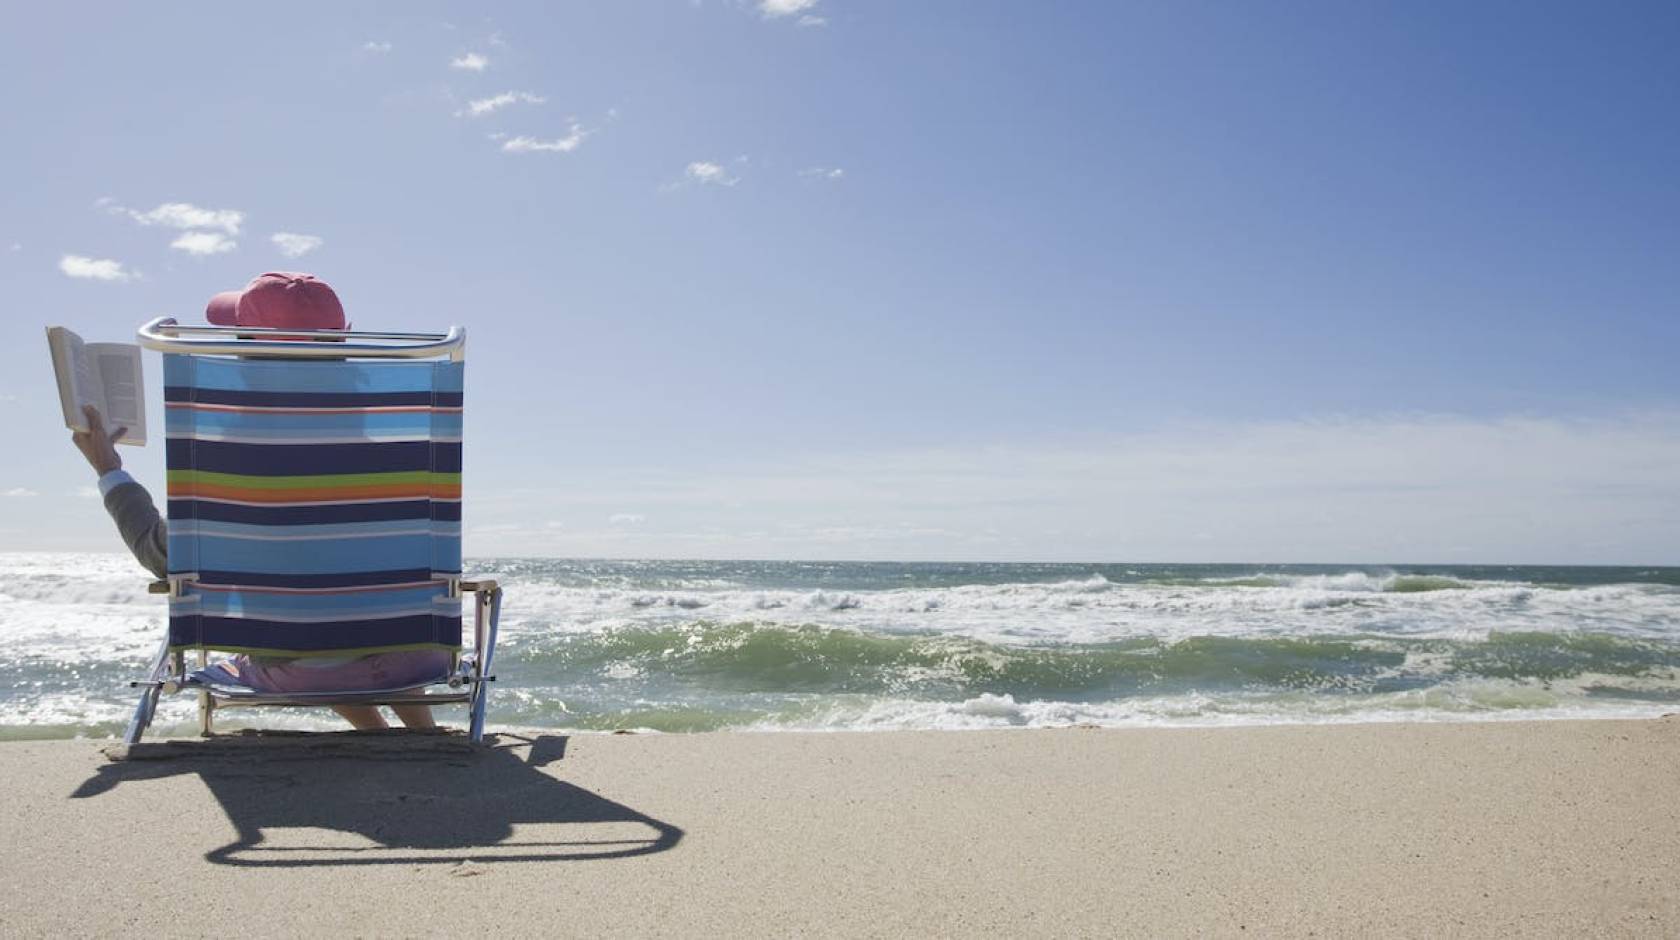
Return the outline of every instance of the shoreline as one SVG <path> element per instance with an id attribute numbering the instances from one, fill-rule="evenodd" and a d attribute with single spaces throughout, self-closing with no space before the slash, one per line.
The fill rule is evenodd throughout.
<path id="1" fill-rule="evenodd" d="M 1680 924 L 1680 885 L 1671 875 L 1680 843 L 1680 718 L 1435 722 L 1194 728 L 1000 729 L 964 733 L 500 734 L 494 747 L 474 750 L 457 736 L 243 735 L 151 745 L 154 753 L 112 763 L 96 741 L 0 742 L 15 772 L 0 779 L 0 835 L 10 847 L 0 921 L 18 933 L 110 934 L 179 929 L 185 913 L 212 907 L 265 934 L 341 929 L 349 923 L 373 935 L 452 933 L 465 909 L 478 927 L 584 935 L 1214 934 L 1553 935 L 1568 932 L 1671 935 Z"/>
<path id="2" fill-rule="evenodd" d="M 1097 722 L 935 727 L 887 726 L 756 726 L 676 731 L 645 727 L 597 728 L 526 725 L 489 725 L 486 733 L 519 736 L 556 735 L 571 737 L 614 736 L 778 735 L 945 734 L 1078 731 L 1149 731 L 1238 730 L 1276 728 L 1331 728 L 1408 725 L 1438 726 L 1525 723 L 1655 721 L 1680 718 L 1680 704 L 1619 709 L 1605 708 L 1602 714 L 1581 710 L 1551 715 L 1537 709 L 1490 710 L 1485 712 L 1391 713 L 1357 713 L 1345 718 L 1294 718 L 1266 715 L 1244 720 L 1208 720 L 1188 719 L 1106 724 Z M 105 736 L 38 734 L 36 725 L 0 726 L 0 748 L 9 744 L 63 742 L 106 746 L 120 743 L 120 731 Z M 224 716 L 217 725 L 218 733 L 226 735 L 268 730 L 280 734 L 302 733 L 321 734 L 349 731 L 340 720 L 322 717 L 317 726 L 263 725 L 261 715 L 251 727 L 241 726 Z M 148 731 L 146 741 L 197 739 L 193 730 L 175 738 L 159 734 L 156 725 Z M 443 730 L 462 730 L 466 725 L 445 715 L 439 722 Z M 196 717 L 181 727 L 196 727 Z"/>

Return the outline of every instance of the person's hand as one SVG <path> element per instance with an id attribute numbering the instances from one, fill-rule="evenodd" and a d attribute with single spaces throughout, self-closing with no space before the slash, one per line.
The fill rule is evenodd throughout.
<path id="1" fill-rule="evenodd" d="M 105 430 L 102 417 L 95 407 L 88 405 L 83 408 L 89 430 L 73 432 L 71 440 L 99 476 L 122 468 L 122 460 L 113 445 L 127 433 L 127 427 L 120 427 L 109 433 Z"/>

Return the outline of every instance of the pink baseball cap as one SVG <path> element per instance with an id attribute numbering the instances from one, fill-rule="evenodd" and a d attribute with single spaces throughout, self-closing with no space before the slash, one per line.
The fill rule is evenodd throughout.
<path id="1" fill-rule="evenodd" d="M 222 292 L 213 296 L 207 304 L 206 316 L 211 324 L 246 327 L 338 330 L 346 328 L 346 319 L 340 299 L 327 283 L 305 273 L 269 272 L 257 276 L 242 290 Z"/>

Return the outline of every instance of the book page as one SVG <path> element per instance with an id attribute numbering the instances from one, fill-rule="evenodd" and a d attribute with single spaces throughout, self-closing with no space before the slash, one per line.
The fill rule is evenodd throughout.
<path id="1" fill-rule="evenodd" d="M 107 430 L 126 427 L 128 433 L 118 442 L 139 446 L 145 443 L 146 433 L 140 350 L 138 346 L 131 344 L 102 343 L 88 345 L 86 359 L 95 363 L 103 399 L 95 404 L 101 411 Z"/>
<path id="2" fill-rule="evenodd" d="M 74 332 L 61 327 L 50 327 L 47 331 L 50 350 L 57 380 L 66 426 L 75 430 L 85 431 L 87 427 L 82 411 L 83 404 L 99 404 L 99 378 L 90 364 L 84 341 Z"/>

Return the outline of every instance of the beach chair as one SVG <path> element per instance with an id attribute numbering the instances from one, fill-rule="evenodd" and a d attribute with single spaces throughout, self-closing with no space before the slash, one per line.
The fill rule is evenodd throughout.
<path id="1" fill-rule="evenodd" d="M 198 695 L 201 734 L 210 735 L 216 712 L 235 707 L 412 704 L 467 704 L 471 740 L 482 741 L 502 592 L 493 580 L 463 580 L 461 568 L 461 455 L 464 331 L 456 326 L 444 334 L 282 330 L 181 325 L 162 317 L 139 329 L 140 344 L 163 353 L 168 493 L 168 577 L 150 589 L 168 595 L 169 627 L 147 677 L 131 685 L 143 690 L 124 739 L 136 744 L 150 724 L 161 695 L 185 692 Z M 211 650 L 274 657 L 357 656 L 381 651 L 447 650 L 449 666 L 428 683 L 345 692 L 264 694 L 208 662 Z M 463 651 L 462 602 L 474 597 L 473 647 Z"/>

